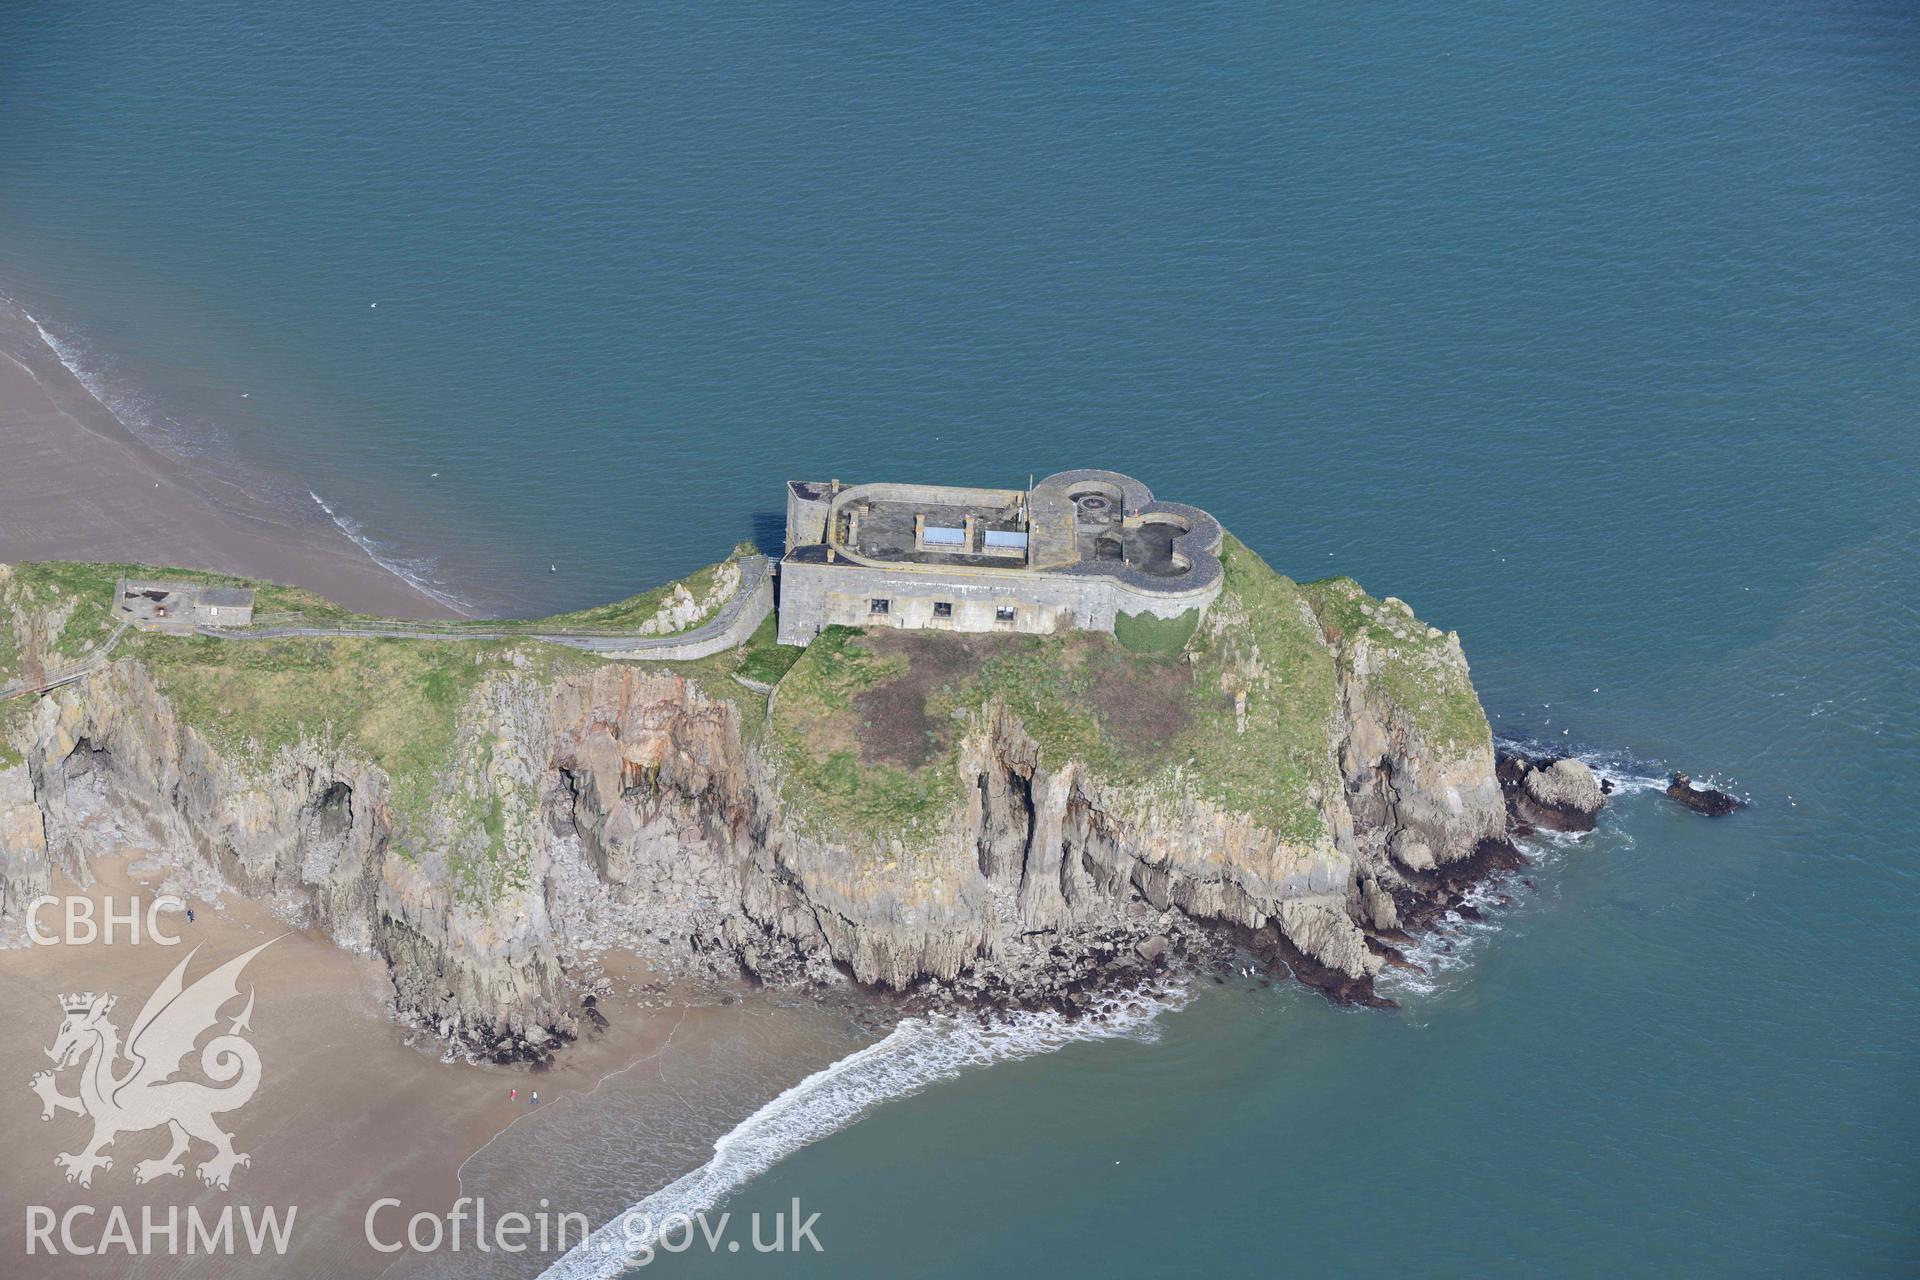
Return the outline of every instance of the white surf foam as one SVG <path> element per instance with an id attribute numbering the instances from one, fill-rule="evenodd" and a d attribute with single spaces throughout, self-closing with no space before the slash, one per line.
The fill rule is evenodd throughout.
<path id="1" fill-rule="evenodd" d="M 1468 891 L 1463 901 L 1483 915 L 1479 920 L 1470 919 L 1451 909 L 1402 949 L 1403 957 L 1418 969 L 1387 968 L 1378 976 L 1377 985 L 1382 994 L 1397 998 L 1407 995 L 1430 996 L 1452 984 L 1452 975 L 1470 966 L 1474 954 L 1485 941 L 1500 930 L 1500 923 L 1492 914 L 1500 908 L 1501 889 L 1497 885 L 1501 877 Z"/>
<path id="2" fill-rule="evenodd" d="M 1526 887 L 1538 875 L 1551 872 L 1573 850 L 1590 841 L 1592 833 L 1569 833 L 1540 829 L 1515 843 L 1528 860 L 1526 868 L 1496 874 L 1465 892 L 1461 902 L 1480 916 L 1478 920 L 1450 909 L 1402 949 L 1402 955 L 1419 969 L 1387 968 L 1377 980 L 1384 995 L 1427 997 L 1454 985 L 1461 971 L 1469 969 L 1480 946 L 1503 929 L 1521 899 L 1540 890 Z M 1587 748 L 1519 734 L 1501 734 L 1495 739 L 1498 749 L 1532 758 L 1569 757 L 1583 761 L 1608 788 L 1610 799 L 1651 792 L 1664 793 L 1671 773 L 1666 765 L 1611 748 Z M 1603 818 L 1609 841 L 1631 846 L 1631 836 Z"/>
<path id="3" fill-rule="evenodd" d="M 742 1186 L 793 1152 L 850 1125 L 881 1104 L 971 1069 L 1050 1052 L 1075 1042 L 1116 1038 L 1153 1039 L 1155 1017 L 1186 1002 L 1184 988 L 1156 996 L 1124 995 L 1104 999 L 1093 1013 L 1076 1020 L 1049 1013 L 1016 1013 L 981 1019 L 942 1016 L 907 1019 L 880 1041 L 816 1073 L 776 1097 L 715 1143 L 712 1160 L 650 1195 L 598 1230 L 543 1272 L 543 1280 L 611 1280 L 629 1267 L 628 1250 L 647 1244 L 670 1217 L 708 1212 Z"/>
<path id="4" fill-rule="evenodd" d="M 0 300 L 11 304 L 32 324 L 44 344 L 76 380 L 130 435 L 182 458 L 204 458 L 218 449 L 211 425 L 192 432 L 171 416 L 161 413 L 148 395 L 120 385 L 108 360 L 78 338 L 56 332 L 15 301 L 0 294 Z M 333 525 L 379 566 L 421 592 L 461 614 L 470 614 L 473 608 L 438 584 L 431 576 L 432 562 L 395 556 L 365 534 L 360 525 L 339 515 L 309 487 L 306 491 Z"/>
<path id="5" fill-rule="evenodd" d="M 1671 770 L 1661 762 L 1643 760 L 1626 752 L 1604 748 L 1584 749 L 1561 742 L 1516 735 L 1501 735 L 1495 740 L 1498 748 L 1535 759 L 1549 757 L 1571 757 L 1585 763 L 1601 781 L 1611 784 L 1611 794 L 1619 795 L 1666 790 Z"/>
<path id="6" fill-rule="evenodd" d="M 13 299 L 7 299 L 34 327 L 42 341 L 80 385 L 130 434 L 142 441 L 163 447 L 169 453 L 190 457 L 205 445 L 192 439 L 179 423 L 158 412 L 151 398 L 116 383 L 110 363 L 74 336 L 58 334 Z"/>
<path id="7" fill-rule="evenodd" d="M 1476 951 L 1504 928 L 1519 899 L 1537 891 L 1526 886 L 1535 876 L 1552 871 L 1570 852 L 1588 842 L 1592 833 L 1569 833 L 1540 829 L 1515 843 L 1528 860 L 1527 867 L 1493 875 L 1465 892 L 1461 902 L 1480 916 L 1476 919 L 1450 909 L 1402 949 L 1402 955 L 1418 969 L 1387 968 L 1377 982 L 1384 995 L 1426 997 L 1454 985 L 1460 972 L 1470 968 Z M 1587 749 L 1522 735 L 1502 734 L 1495 739 L 1498 749 L 1532 758 L 1571 757 L 1584 762 L 1609 788 L 1610 798 L 1649 792 L 1665 792 L 1670 772 L 1661 762 L 1643 760 L 1623 751 L 1606 748 Z M 1609 824 L 1611 840 L 1631 840 Z"/>
<path id="8" fill-rule="evenodd" d="M 431 578 L 432 562 L 424 559 L 409 559 L 392 555 L 373 539 L 365 534 L 363 526 L 341 515 L 309 487 L 308 495 L 335 527 L 383 569 L 406 582 L 417 590 L 465 616 L 473 611 L 469 605 L 440 586 Z"/>
<path id="9" fill-rule="evenodd" d="M 1552 871 L 1570 851 L 1587 842 L 1591 833 L 1540 831 L 1515 843 L 1528 860 L 1526 867 L 1498 873 L 1468 889 L 1461 902 L 1480 916 L 1476 920 L 1456 910 L 1448 910 L 1400 950 L 1405 958 L 1419 968 L 1412 970 L 1389 967 L 1380 974 L 1376 982 L 1383 995 L 1427 997 L 1453 985 L 1461 972 L 1470 968 L 1479 949 L 1503 929 L 1522 898 L 1539 891 L 1526 887 L 1535 877 Z"/>

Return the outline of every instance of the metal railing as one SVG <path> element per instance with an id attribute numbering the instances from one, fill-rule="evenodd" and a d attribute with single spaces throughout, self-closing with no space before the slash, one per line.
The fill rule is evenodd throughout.
<path id="1" fill-rule="evenodd" d="M 272 615 L 267 623 L 243 628 L 195 627 L 194 634 L 227 641 L 302 638 L 375 638 L 441 640 L 536 640 L 592 651 L 613 651 L 622 654 L 682 648 L 729 629 L 767 583 L 770 563 L 762 556 L 742 558 L 739 587 L 712 614 L 689 628 L 674 633 L 650 634 L 634 630 L 552 627 L 533 620 L 525 622 L 336 620 L 302 623 L 303 613 Z M 109 653 L 132 623 L 123 617 L 106 643 L 89 658 L 34 681 L 20 680 L 0 687 L 0 701 L 48 691 L 84 678 L 106 664 Z"/>
<path id="2" fill-rule="evenodd" d="M 84 660 L 53 672 L 43 672 L 40 681 L 19 680 L 0 686 L 0 702 L 19 697 L 44 693 L 64 685 L 76 682 L 104 666 L 110 653 L 130 624 L 124 618 L 101 648 Z"/>

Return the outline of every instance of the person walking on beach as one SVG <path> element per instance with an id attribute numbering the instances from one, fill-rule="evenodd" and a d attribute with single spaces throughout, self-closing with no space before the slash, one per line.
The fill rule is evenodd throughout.
<path id="1" fill-rule="evenodd" d="M 188 907 L 186 913 L 188 922 L 190 925 L 194 923 L 195 917 L 194 908 Z"/>
<path id="2" fill-rule="evenodd" d="M 531 1095 L 531 1105 L 537 1105 L 539 1101 L 539 1095 L 537 1090 L 534 1090 Z"/>
<path id="3" fill-rule="evenodd" d="M 510 1089 L 510 1101 L 517 1101 L 517 1088 Z"/>

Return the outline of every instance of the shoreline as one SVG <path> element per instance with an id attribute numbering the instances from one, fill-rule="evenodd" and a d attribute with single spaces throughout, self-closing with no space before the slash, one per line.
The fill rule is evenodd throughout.
<path id="1" fill-rule="evenodd" d="M 574 1106 L 604 1151 L 609 1133 L 635 1138 L 595 1172 L 626 1182 L 635 1195 L 583 1183 L 561 1102 L 596 1096 L 611 1081 L 681 1041 L 726 1040 L 738 994 L 716 1006 L 678 1001 L 677 1017 L 631 1008 L 619 1031 L 583 1036 L 522 1084 L 548 1088 L 546 1110 L 497 1118 L 502 1068 L 434 1060 L 412 1046 L 424 1036 L 387 1016 L 392 977 L 316 933 L 302 933 L 305 968 L 285 984 L 294 999 L 324 1005 L 342 993 L 341 964 L 352 966 L 361 1022 L 310 1050 L 330 1067 L 323 1081 L 281 1101 L 303 1135 L 325 1128 L 331 1153 L 264 1155 L 266 1199 L 315 1204 L 302 1269 L 357 1274 L 373 1257 L 359 1216 L 373 1199 L 397 1193 L 407 1212 L 437 1213 L 476 1189 L 495 1207 L 539 1200 L 541 1187 L 564 1183 L 592 1212 L 598 1244 L 630 1209 L 701 1209 L 717 1203 L 799 1147 L 848 1125 L 872 1108 L 977 1064 L 1049 1050 L 1073 1039 L 1126 1035 L 1162 993 L 1131 987 L 1127 975 L 1182 982 L 1222 967 L 1235 944 L 1249 948 L 1268 976 L 1285 975 L 1337 1002 L 1392 1007 L 1362 978 L 1306 953 L 1275 925 L 1240 933 L 1219 914 L 1189 918 L 1165 904 L 1126 911 L 1105 934 L 1013 972 L 971 977 L 968 991 L 924 990 L 899 1000 L 866 988 L 860 995 L 911 1015 L 874 1043 L 825 1035 L 814 1015 L 759 1002 L 761 1056 L 736 1070 L 724 1099 L 709 1099 L 697 1119 L 709 1143 L 644 1157 L 634 1154 L 677 1117 L 664 1095 L 648 1094 L 619 1122 L 586 1103 Z M 0 444 L 28 461 L 0 485 L 0 559 L 81 558 L 177 563 L 299 584 L 365 613 L 446 617 L 444 606 L 381 566 L 316 496 L 336 527 L 303 529 L 234 509 L 208 494 L 185 465 L 140 441 L 61 361 L 29 314 L 0 302 Z M 1505 838 L 1481 840 L 1472 856 L 1403 879 L 1361 929 L 1374 957 L 1405 964 L 1397 948 L 1493 875 L 1525 864 Z M 138 999 L 159 977 L 121 971 L 86 954 L 69 968 L 29 955 L 0 958 L 2 1005 L 27 1032 L 12 1048 L 28 1071 L 52 1034 L 49 993 L 86 987 Z M 20 1201 L 66 1202 L 24 1120 L 0 1139 L 32 1153 L 4 1170 Z M 610 1275 L 598 1248 L 554 1264 L 553 1275 Z M 266 900 L 243 900 L 232 915 L 272 919 Z M 260 1044 L 275 1065 L 300 1051 L 263 1037 Z M 386 1171 L 383 1187 L 368 1190 L 368 1162 Z M 59 1117 L 62 1141 L 80 1123 Z M 1170 949 L 1181 972 L 1163 973 Z M 124 1189 L 125 1170 L 102 1182 Z M 334 1129 L 361 1135 L 336 1145 Z"/>
<path id="2" fill-rule="evenodd" d="M 90 1127 L 83 1118 L 60 1114 L 42 1122 L 38 1102 L 29 1098 L 0 1112 L 0 1141 L 16 1156 L 0 1165 L 8 1202 L 63 1211 L 78 1204 L 117 1204 L 136 1215 L 140 1206 L 194 1205 L 211 1215 L 231 1201 L 298 1208 L 287 1259 L 308 1273 L 375 1276 L 391 1262 L 361 1241 L 363 1203 L 389 1194 L 414 1205 L 443 1205 L 459 1196 L 463 1163 L 516 1125 L 539 1116 L 526 1101 L 531 1088 L 543 1088 L 548 1112 L 592 1091 L 609 1077 L 695 1033 L 680 1017 L 622 1006 L 613 1028 L 577 1045 L 552 1070 L 536 1074 L 439 1059 L 385 1013 L 385 974 L 371 958 L 344 951 L 323 935 L 291 927 L 264 901 L 228 892 L 209 898 L 190 890 L 180 895 L 197 915 L 191 924 L 177 911 L 159 915 L 160 931 L 180 937 L 181 945 L 162 945 L 145 933 L 133 944 L 28 946 L 0 952 L 0 1008 L 19 1031 L 0 1054 L 19 1081 L 48 1066 L 44 1053 L 60 1023 L 55 996 L 78 990 L 113 992 L 123 1024 L 167 971 L 191 955 L 187 982 L 245 949 L 267 943 L 241 981 L 258 995 L 251 1036 L 264 1063 L 258 1095 L 221 1121 L 252 1162 L 235 1171 L 231 1193 L 203 1186 L 193 1171 L 205 1148 L 192 1148 L 184 1174 L 137 1185 L 134 1164 L 165 1150 L 164 1133 L 127 1130 L 108 1152 L 119 1157 L 84 1189 L 63 1180 L 50 1161 L 55 1151 L 79 1149 Z M 93 863 L 97 878 L 83 890 L 62 877 L 53 895 L 62 901 L 85 897 L 99 909 L 138 901 L 143 921 L 162 879 L 134 860 L 144 851 L 133 848 Z M 26 1256 L 25 1217 L 10 1214 L 0 1225 L 0 1256 Z M 98 1260 L 44 1260 L 48 1276 L 100 1266 Z M 61 919 L 59 906 L 42 918 Z"/>
<path id="3" fill-rule="evenodd" d="M 697 1175 L 753 1115 L 886 1034 L 852 1032 L 834 1015 L 797 1011 L 750 996 L 716 1001 L 642 985 L 605 996 L 606 1024 L 537 1069 L 446 1058 L 431 1037 L 391 1017 L 389 980 L 376 959 L 344 950 L 322 932 L 291 926 L 271 900 L 184 881 L 136 843 L 90 863 L 95 879 L 83 889 L 61 874 L 41 928 L 59 934 L 69 899 L 123 912 L 134 903 L 144 931 L 154 897 L 171 892 L 196 910 L 159 913 L 158 933 L 180 938 L 170 946 L 148 933 L 110 945 L 80 942 L 0 948 L 0 1012 L 19 1032 L 0 1047 L 0 1064 L 18 1083 L 19 1103 L 0 1110 L 0 1187 L 9 1203 L 62 1216 L 77 1208 L 93 1214 L 74 1231 L 81 1242 L 98 1236 L 106 1213 L 117 1207 L 137 1226 L 143 1211 L 199 1213 L 210 1222 L 228 1207 L 294 1209 L 285 1255 L 234 1256 L 303 1274 L 366 1278 L 437 1273 L 444 1257 L 377 1250 L 417 1213 L 445 1219 L 464 1196 L 533 1213 L 542 1196 L 598 1226 L 638 1198 Z M 44 1069 L 62 1017 L 55 998 L 77 991 L 110 993 L 119 1000 L 109 1017 L 124 1030 L 167 971 L 188 958 L 187 982 L 265 942 L 240 981 L 257 998 L 246 1033 L 261 1062 L 259 1092 L 216 1120 L 250 1161 L 234 1171 L 230 1190 L 202 1185 L 194 1170 L 211 1151 L 196 1141 L 180 1175 L 137 1182 L 138 1163 L 166 1151 L 163 1129 L 127 1129 L 106 1151 L 116 1158 L 83 1187 L 64 1181 L 52 1157 L 84 1148 L 91 1121 L 59 1112 L 46 1121 L 24 1082 Z M 0 1257 L 29 1258 L 35 1276 L 140 1275 L 150 1261 L 108 1250 L 94 1257 L 29 1252 L 29 1216 L 22 1211 L 0 1219 Z M 473 1260 L 473 1274 L 532 1277 L 559 1259 L 531 1252 Z M 230 1260 L 180 1254 L 178 1275 L 229 1275 Z M 686 1097 L 721 1064 L 733 1072 L 690 1116 Z M 56 1083 L 72 1092 L 80 1075 L 67 1069 Z"/>
<path id="4" fill-rule="evenodd" d="M 455 605 L 408 582 L 358 543 L 316 496 L 320 514 L 303 525 L 144 442 L 89 390 L 48 343 L 38 322 L 15 302 L 0 293 L 0 451 L 10 462 L 0 473 L 0 561 L 85 560 L 201 569 L 275 581 L 314 590 L 359 612 L 414 619 L 441 619 L 465 616 Z"/>

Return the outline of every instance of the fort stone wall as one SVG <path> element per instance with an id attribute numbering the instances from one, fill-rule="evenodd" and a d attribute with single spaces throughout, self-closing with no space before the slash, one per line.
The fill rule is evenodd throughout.
<path id="1" fill-rule="evenodd" d="M 828 625 L 1043 634 L 1070 629 L 1112 632 L 1117 612 L 1173 617 L 1192 609 L 1204 609 L 1218 592 L 1218 584 L 1185 593 L 1138 592 L 1109 577 L 979 571 L 964 573 L 788 561 L 781 566 L 778 638 L 782 644 L 806 645 Z M 939 616 L 936 605 L 950 605 L 950 616 Z M 876 599 L 888 602 L 885 612 L 874 611 Z"/>
<path id="2" fill-rule="evenodd" d="M 1120 473 L 1086 470 L 1057 473 L 1026 491 L 878 482 L 843 487 L 836 483 L 789 481 L 787 547 L 781 566 L 778 637 L 783 644 L 806 645 L 828 625 L 1040 634 L 1070 629 L 1112 632 L 1118 613 L 1169 618 L 1209 607 L 1221 589 L 1220 526 L 1208 513 L 1181 503 L 1155 502 L 1146 486 Z M 1027 545 L 1003 563 L 972 541 L 977 515 L 1016 521 Z M 965 520 L 967 546 L 958 551 L 921 545 L 921 523 L 932 509 L 950 526 Z"/>

